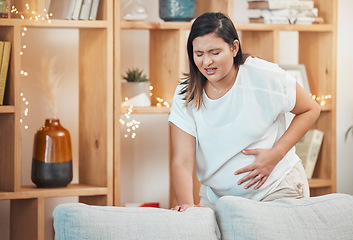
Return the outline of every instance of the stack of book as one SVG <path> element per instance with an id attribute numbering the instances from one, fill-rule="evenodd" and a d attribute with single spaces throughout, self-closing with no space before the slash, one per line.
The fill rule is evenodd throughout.
<path id="1" fill-rule="evenodd" d="M 0 41 L 0 105 L 3 105 L 5 90 L 7 76 L 9 65 L 10 56 L 11 50 L 11 42 L 5 41 Z"/>
<path id="2" fill-rule="evenodd" d="M 99 4 L 99 0 L 51 0 L 49 11 L 52 14 L 52 18 L 57 19 L 81 20 L 96 20 Z"/>
<path id="3" fill-rule="evenodd" d="M 323 22 L 322 18 L 318 18 L 318 9 L 314 7 L 314 2 L 309 0 L 248 0 L 248 7 L 250 10 L 257 10 L 257 16 L 249 17 L 249 22 L 252 23 L 280 24 L 306 24 L 321 23 Z"/>

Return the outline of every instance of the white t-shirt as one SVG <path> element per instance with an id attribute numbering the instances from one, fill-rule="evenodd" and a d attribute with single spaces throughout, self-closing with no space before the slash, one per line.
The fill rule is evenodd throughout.
<path id="1" fill-rule="evenodd" d="M 238 74 L 235 82 L 231 89 L 220 99 L 212 100 L 203 92 L 203 104 L 200 109 L 191 107 L 192 103 L 189 103 L 187 107 L 184 106 L 184 96 L 179 94 L 181 89 L 187 85 L 179 84 L 174 95 L 169 121 L 187 133 L 195 137 L 196 141 L 196 152 L 197 176 L 200 182 L 207 187 L 207 195 L 210 201 L 214 203 L 221 197 L 227 195 L 239 196 L 259 201 L 277 187 L 280 182 L 300 159 L 295 153 L 294 146 L 276 166 L 263 186 L 254 191 L 254 186 L 244 190 L 245 183 L 239 186 L 236 182 L 248 173 L 234 175 L 235 171 L 254 162 L 255 156 L 246 156 L 240 152 L 244 149 L 270 149 L 276 143 L 286 130 L 285 114 L 294 108 L 296 100 L 296 80 L 277 65 L 257 58 L 248 57 L 244 64 L 239 66 Z"/>

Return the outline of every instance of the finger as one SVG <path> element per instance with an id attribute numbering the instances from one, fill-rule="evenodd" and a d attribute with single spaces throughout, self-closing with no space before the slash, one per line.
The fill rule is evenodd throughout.
<path id="1" fill-rule="evenodd" d="M 200 203 L 196 206 L 199 207 L 204 207 L 204 205 Z"/>
<path id="2" fill-rule="evenodd" d="M 245 182 L 250 180 L 256 177 L 257 173 L 256 174 L 253 170 L 252 172 L 248 174 L 242 178 L 238 181 L 238 185 L 240 185 Z"/>
<path id="3" fill-rule="evenodd" d="M 179 211 L 180 210 L 180 206 L 175 206 L 175 207 L 170 210 L 176 211 Z"/>
<path id="4" fill-rule="evenodd" d="M 236 175 L 243 173 L 252 171 L 253 169 L 254 171 L 254 164 L 252 164 L 254 163 L 250 164 L 243 168 L 237 170 L 233 173 Z"/>
<path id="5" fill-rule="evenodd" d="M 246 189 L 250 187 L 256 183 L 261 181 L 262 177 L 259 175 L 255 176 L 248 184 L 246 184 L 244 188 Z"/>
<path id="6" fill-rule="evenodd" d="M 179 211 L 182 212 L 186 210 L 190 205 L 185 204 L 181 205 L 181 206 Z"/>
<path id="7" fill-rule="evenodd" d="M 245 149 L 241 151 L 244 155 L 256 155 L 257 154 L 257 150 L 255 149 L 246 149 L 245 151 Z"/>
<path id="8" fill-rule="evenodd" d="M 264 176 L 261 180 L 255 187 L 254 189 L 256 190 L 260 188 L 266 181 L 268 177 L 266 176 Z"/>

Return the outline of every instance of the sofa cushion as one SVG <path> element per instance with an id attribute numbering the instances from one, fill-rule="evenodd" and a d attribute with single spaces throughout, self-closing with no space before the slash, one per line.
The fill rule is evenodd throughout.
<path id="1" fill-rule="evenodd" d="M 217 239 L 216 230 L 217 232 L 217 226 L 214 212 L 208 208 L 192 208 L 188 209 L 184 212 L 178 212 L 164 209 L 152 208 L 141 208 L 133 207 L 129 208 L 123 207 L 91 206 L 80 203 L 70 203 L 58 205 L 53 212 L 54 220 L 55 239 L 102 239 L 106 240 L 111 239 L 152 239 L 150 240 L 167 239 L 188 239 L 192 240 L 207 239 Z"/>
<path id="2" fill-rule="evenodd" d="M 325 196 L 297 199 L 282 199 L 271 202 L 259 202 L 238 197 L 221 197 L 216 204 L 216 214 L 223 240 L 232 239 L 301 239 L 341 239 L 353 239 L 353 196 L 342 194 L 330 194 Z"/>

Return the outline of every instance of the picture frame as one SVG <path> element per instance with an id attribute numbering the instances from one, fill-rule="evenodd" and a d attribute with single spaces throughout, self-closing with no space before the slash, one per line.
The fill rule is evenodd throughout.
<path id="1" fill-rule="evenodd" d="M 307 91 L 310 95 L 310 87 L 307 76 L 306 69 L 304 64 L 300 64 L 296 65 L 281 65 L 279 66 L 295 78 L 298 84 L 303 87 L 305 91 Z"/>

